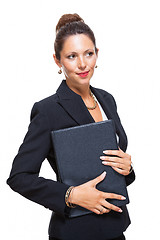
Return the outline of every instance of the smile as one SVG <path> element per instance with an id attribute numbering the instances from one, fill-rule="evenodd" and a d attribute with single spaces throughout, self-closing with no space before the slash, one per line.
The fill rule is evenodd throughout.
<path id="1" fill-rule="evenodd" d="M 85 72 L 78 73 L 76 74 L 83 78 L 88 76 L 89 71 L 87 71 Z"/>

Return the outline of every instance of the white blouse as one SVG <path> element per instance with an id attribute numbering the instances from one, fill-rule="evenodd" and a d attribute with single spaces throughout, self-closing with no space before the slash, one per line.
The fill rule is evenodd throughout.
<path id="1" fill-rule="evenodd" d="M 108 120 L 108 119 L 105 113 L 100 104 L 94 94 L 95 101 L 96 100 L 101 112 L 103 121 Z"/>
<path id="2" fill-rule="evenodd" d="M 103 121 L 108 120 L 108 119 L 103 109 L 95 96 L 94 94 L 95 100 L 96 100 L 101 112 Z M 117 134 L 116 133 L 117 141 L 118 142 L 119 142 L 119 138 Z"/>

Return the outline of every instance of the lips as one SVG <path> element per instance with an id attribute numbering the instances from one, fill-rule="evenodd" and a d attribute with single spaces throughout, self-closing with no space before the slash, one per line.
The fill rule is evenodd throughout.
<path id="1" fill-rule="evenodd" d="M 88 76 L 89 71 L 87 71 L 85 72 L 77 73 L 78 76 L 79 74 L 79 76 L 84 78 L 84 77 Z"/>

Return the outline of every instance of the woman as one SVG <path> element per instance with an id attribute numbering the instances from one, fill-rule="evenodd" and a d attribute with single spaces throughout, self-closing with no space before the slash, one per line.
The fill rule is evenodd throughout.
<path id="1" fill-rule="evenodd" d="M 77 14 L 66 14 L 61 17 L 56 28 L 55 53 L 53 56 L 56 63 L 60 67 L 59 74 L 63 70 L 66 80 L 63 80 L 55 94 L 39 102 L 34 104 L 31 114 L 31 122 L 27 133 L 17 155 L 14 160 L 10 176 L 7 182 L 13 190 L 18 192 L 27 198 L 46 207 L 53 211 L 49 228 L 49 236 L 50 240 L 58 239 L 61 240 L 90 240 L 125 239 L 123 233 L 130 224 L 130 220 L 126 206 L 120 208 L 111 204 L 106 200 L 110 198 L 124 200 L 123 196 L 115 194 L 101 192 L 96 189 L 96 185 L 105 178 L 105 173 L 90 181 L 82 185 L 73 188 L 62 183 L 42 178 L 38 176 L 43 161 L 46 157 L 54 171 L 58 175 L 51 138 L 51 131 L 104 120 L 109 119 L 113 119 L 115 123 L 117 135 L 119 139 L 119 150 L 106 152 L 99 157 L 103 164 L 110 166 L 119 173 L 125 176 L 127 186 L 135 180 L 134 172 L 131 166 L 131 156 L 125 153 L 127 146 L 127 138 L 117 113 L 115 100 L 111 95 L 103 90 L 97 89 L 90 86 L 90 80 L 94 72 L 98 55 L 98 51 L 94 35 L 92 31 Z M 94 213 L 83 216 L 74 218 L 68 218 L 69 209 L 74 205 L 78 205 L 90 210 Z M 117 157 L 109 157 L 105 154 L 116 155 Z"/>

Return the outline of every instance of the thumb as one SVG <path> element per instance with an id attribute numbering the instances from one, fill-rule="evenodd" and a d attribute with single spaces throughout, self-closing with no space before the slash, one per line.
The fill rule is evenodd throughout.
<path id="1" fill-rule="evenodd" d="M 103 173 L 91 181 L 94 187 L 99 183 L 104 180 L 105 176 L 106 176 L 106 172 L 104 171 Z"/>

